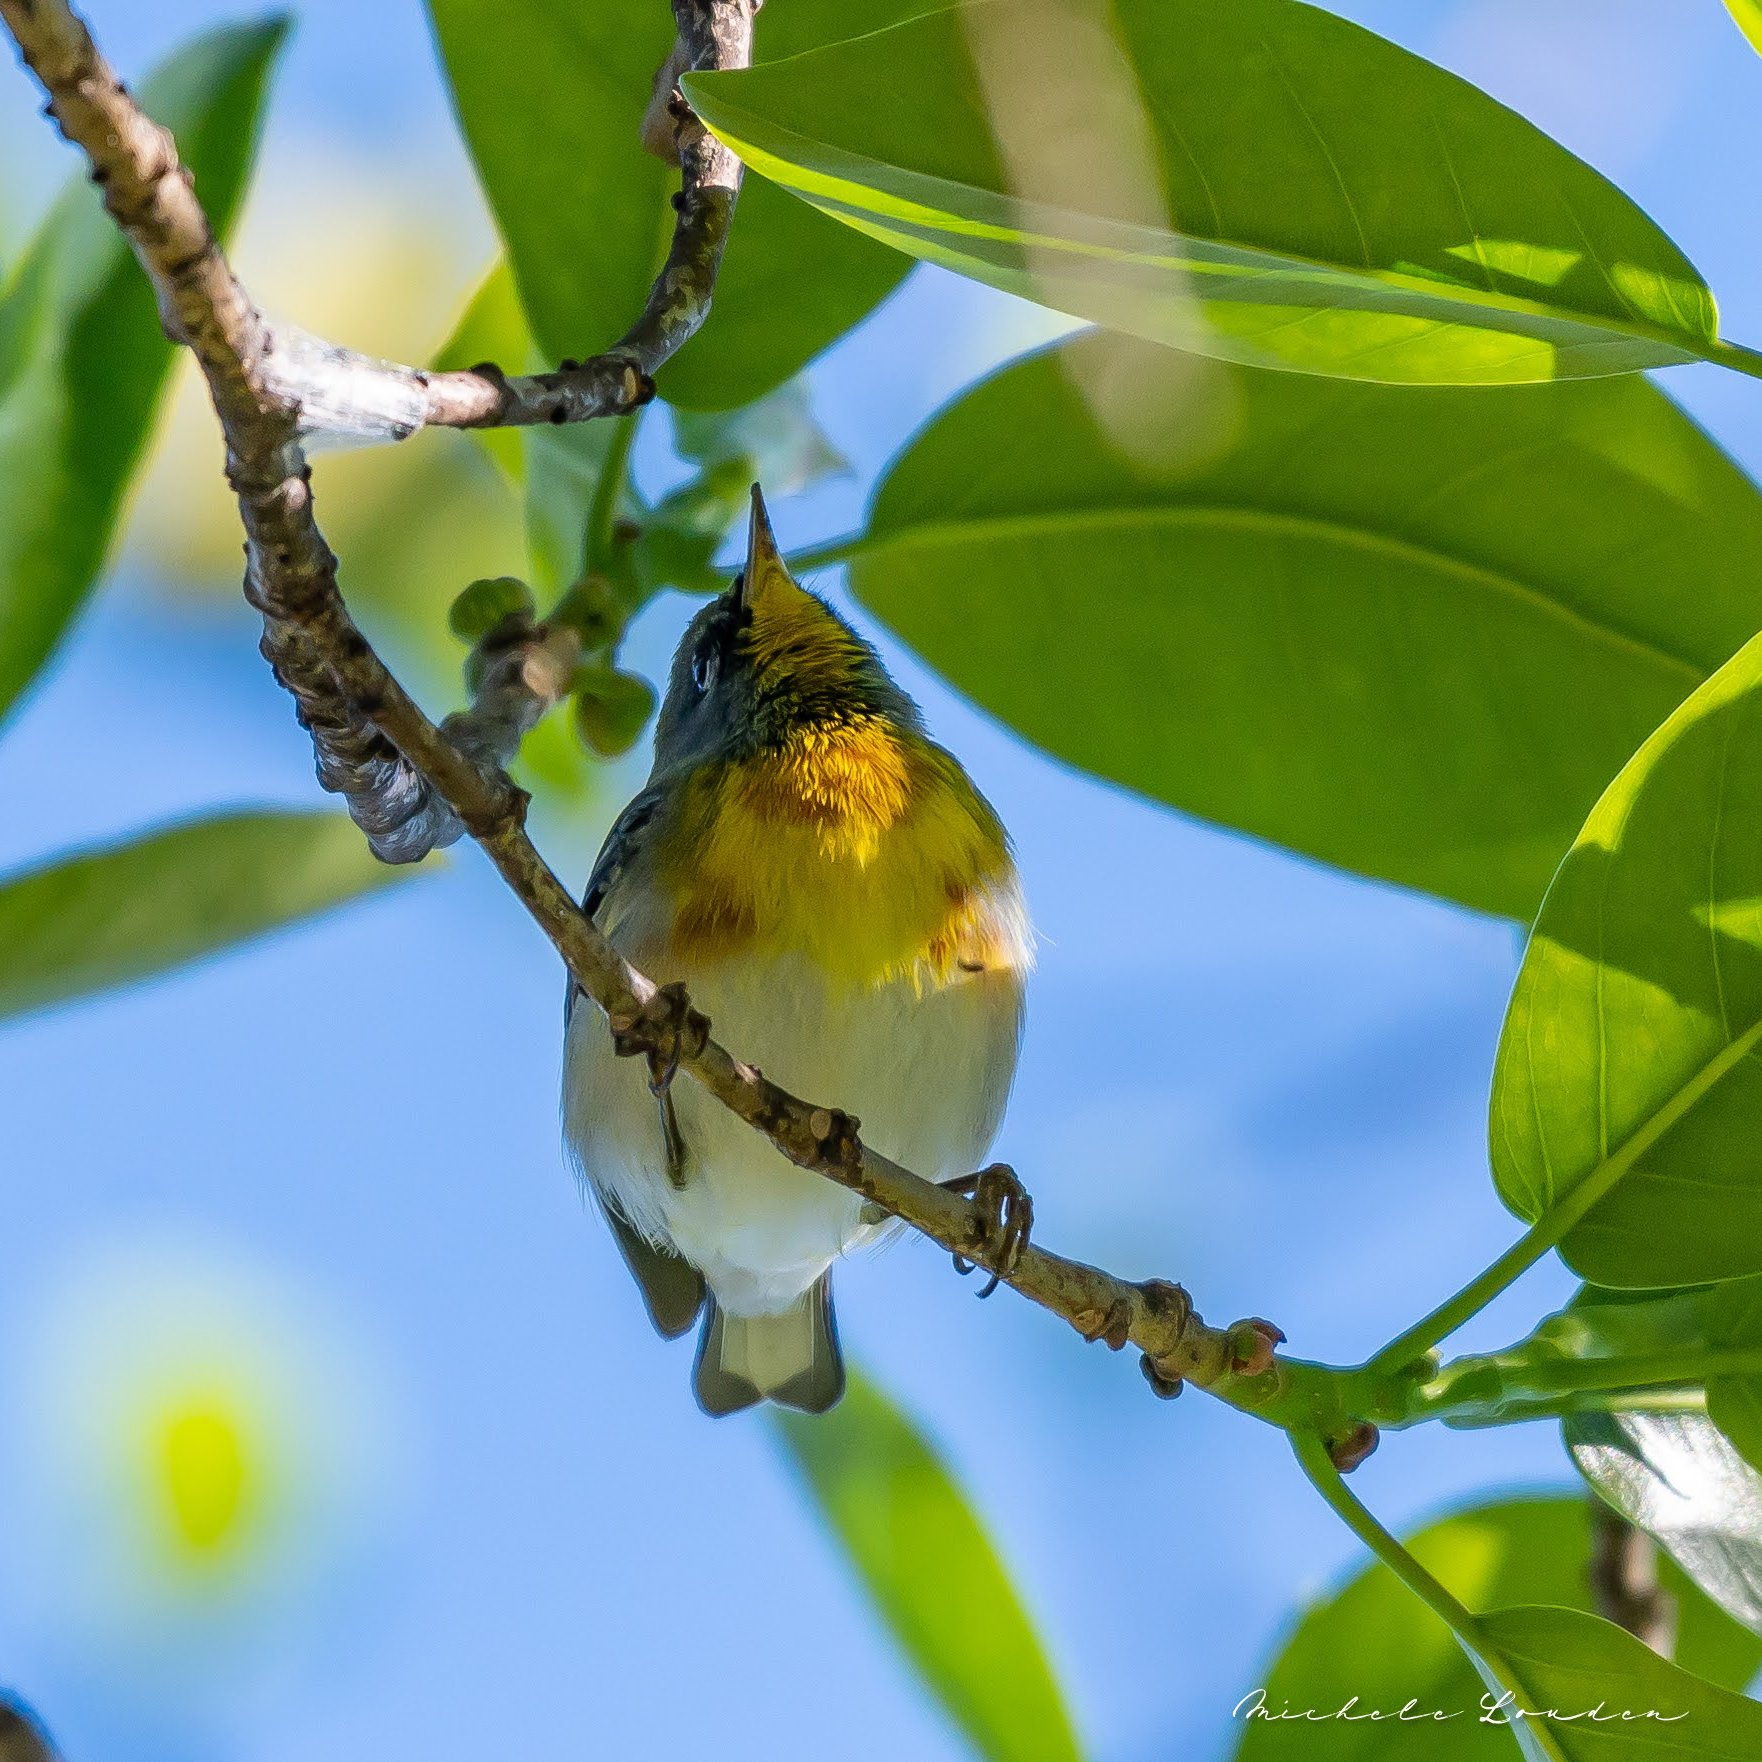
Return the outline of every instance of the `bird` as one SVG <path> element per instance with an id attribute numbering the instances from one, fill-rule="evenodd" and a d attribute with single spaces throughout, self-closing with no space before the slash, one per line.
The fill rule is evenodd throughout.
<path id="1" fill-rule="evenodd" d="M 967 1190 L 1002 1120 L 1017 1065 L 1033 939 L 1009 834 L 955 756 L 929 738 L 920 708 L 892 679 L 873 645 L 788 571 L 757 485 L 753 486 L 745 563 L 726 591 L 694 615 L 676 651 L 656 724 L 651 775 L 608 832 L 585 891 L 583 910 L 635 968 L 660 984 L 683 984 L 724 1045 L 795 1095 L 859 1118 L 865 1143 L 925 1178 Z M 887 1233 L 857 1193 L 790 1162 L 765 1138 L 689 1080 L 655 1085 L 641 1061 L 618 1056 L 605 1021 L 572 991 L 564 1051 L 563 1136 L 579 1177 L 604 1214 L 659 1334 L 672 1340 L 699 1326 L 693 1381 L 699 1407 L 715 1417 L 767 1402 L 813 1414 L 832 1408 L 846 1385 L 829 1284 L 834 1261 Z"/>

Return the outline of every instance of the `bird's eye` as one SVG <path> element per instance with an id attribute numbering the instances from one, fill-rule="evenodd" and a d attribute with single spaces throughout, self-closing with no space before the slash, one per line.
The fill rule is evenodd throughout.
<path id="1" fill-rule="evenodd" d="M 690 671 L 693 687 L 700 696 L 708 692 L 715 683 L 718 669 L 718 653 L 714 645 L 704 644 L 693 654 Z"/>

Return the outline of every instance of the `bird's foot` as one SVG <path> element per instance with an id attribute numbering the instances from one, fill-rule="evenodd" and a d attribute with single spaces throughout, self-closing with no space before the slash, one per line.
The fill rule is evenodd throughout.
<path id="1" fill-rule="evenodd" d="M 976 1173 L 942 1182 L 943 1187 L 974 1200 L 976 1215 L 969 1226 L 969 1244 L 974 1253 L 971 1258 L 956 1251 L 954 1258 L 956 1270 L 964 1276 L 981 1262 L 991 1270 L 991 1277 L 978 1296 L 987 1297 L 1018 1268 L 1032 1228 L 1033 1212 L 1032 1197 L 1007 1165 L 998 1163 Z"/>
<path id="2" fill-rule="evenodd" d="M 710 1019 L 692 1007 L 684 983 L 674 982 L 658 987 L 638 1014 L 615 1016 L 610 1021 L 615 1052 L 621 1056 L 643 1055 L 647 1059 L 651 1092 L 660 1098 L 667 1094 L 683 1057 L 697 1055 L 708 1042 Z"/>

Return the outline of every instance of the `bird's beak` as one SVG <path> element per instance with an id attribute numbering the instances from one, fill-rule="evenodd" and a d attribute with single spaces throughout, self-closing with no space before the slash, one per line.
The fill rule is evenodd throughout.
<path id="1" fill-rule="evenodd" d="M 777 547 L 760 486 L 756 482 L 752 487 L 747 555 L 742 577 L 741 601 L 750 605 L 759 597 L 766 585 L 779 576 L 788 579 L 787 568 Z"/>

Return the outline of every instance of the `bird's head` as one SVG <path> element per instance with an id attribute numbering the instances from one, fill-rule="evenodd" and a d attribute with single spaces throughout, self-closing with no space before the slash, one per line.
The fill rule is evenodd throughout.
<path id="1" fill-rule="evenodd" d="M 923 726 L 915 703 L 891 680 L 874 649 L 819 597 L 796 584 L 778 551 L 760 490 L 754 485 L 746 562 L 728 590 L 694 617 L 676 652 L 656 731 L 655 771 L 664 774 L 714 759 L 741 760 L 784 749 L 806 732 L 880 723 L 917 735 Z"/>

